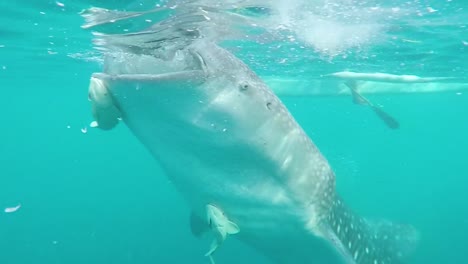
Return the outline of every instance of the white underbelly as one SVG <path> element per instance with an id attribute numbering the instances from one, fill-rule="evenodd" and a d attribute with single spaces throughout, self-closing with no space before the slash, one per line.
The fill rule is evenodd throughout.
<path id="1" fill-rule="evenodd" d="M 260 250 L 276 263 L 340 263 L 339 258 L 328 242 L 305 228 L 303 220 L 311 217 L 301 203 L 297 203 L 289 195 L 286 187 L 269 174 L 270 169 L 259 159 L 252 160 L 247 147 L 244 151 L 239 147 L 232 149 L 225 147 L 218 149 L 213 147 L 197 149 L 198 145 L 193 143 L 190 147 L 177 138 L 179 143 L 172 142 L 158 143 L 143 142 L 151 151 L 162 166 L 174 186 L 189 204 L 191 209 L 201 217 L 206 217 L 205 204 L 213 204 L 220 208 L 230 220 L 236 223 L 242 231 L 233 237 Z M 211 155 L 214 151 L 218 155 Z"/>
<path id="2" fill-rule="evenodd" d="M 144 145 L 148 147 L 162 167 L 175 188 L 184 196 L 191 208 L 201 215 L 205 214 L 204 209 L 206 204 L 214 204 L 221 208 L 228 216 L 240 226 L 257 228 L 253 226 L 266 226 L 269 222 L 278 224 L 277 216 L 281 215 L 283 219 L 289 214 L 293 220 L 299 210 L 289 194 L 285 185 L 274 177 L 278 172 L 270 165 L 271 161 L 264 156 L 255 154 L 259 150 L 241 141 L 237 141 L 233 144 L 228 144 L 221 138 L 216 138 L 216 135 L 202 135 L 197 133 L 197 141 L 190 137 L 183 137 L 191 132 L 183 129 L 179 135 L 174 135 L 174 131 L 167 133 L 170 129 L 160 129 L 150 132 L 146 128 L 136 133 Z M 138 131 L 138 126 L 129 125 L 133 130 Z M 146 132 L 154 136 L 145 136 Z"/>
<path id="3" fill-rule="evenodd" d="M 268 254 L 280 263 L 304 263 L 309 260 L 316 260 L 316 256 L 310 253 L 310 246 L 316 244 L 321 245 L 313 247 L 323 250 L 328 243 L 316 236 L 314 228 L 318 218 L 326 215 L 326 199 L 322 199 L 324 192 L 332 191 L 334 181 L 327 164 L 304 133 L 277 99 L 266 90 L 252 89 L 246 92 L 238 90 L 235 84 L 214 94 L 210 92 L 213 87 L 222 87 L 229 78 L 222 78 L 198 87 L 187 86 L 184 80 L 171 81 L 164 79 L 157 83 L 144 81 L 119 82 L 113 83 L 112 90 L 127 126 L 151 152 L 175 187 L 199 216 L 204 217 L 206 204 L 213 204 L 221 209 L 242 230 L 236 237 Z M 319 261 L 315 263 L 332 263 Z"/>

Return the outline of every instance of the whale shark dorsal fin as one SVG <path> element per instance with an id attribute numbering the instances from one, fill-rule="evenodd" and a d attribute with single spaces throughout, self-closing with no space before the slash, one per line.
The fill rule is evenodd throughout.
<path id="1" fill-rule="evenodd" d="M 192 211 L 190 215 L 190 228 L 192 233 L 195 237 L 199 238 L 204 234 L 209 231 L 209 225 L 201 218 Z"/>
<path id="2" fill-rule="evenodd" d="M 230 235 L 236 234 L 240 232 L 240 230 L 238 226 L 234 222 L 228 221 L 227 222 L 225 228 L 226 233 Z"/>

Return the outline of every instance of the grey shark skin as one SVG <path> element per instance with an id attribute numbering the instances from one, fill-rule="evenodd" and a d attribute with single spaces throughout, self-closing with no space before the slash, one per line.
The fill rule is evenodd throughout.
<path id="1" fill-rule="evenodd" d="M 204 40 L 196 40 L 190 45 L 180 50 L 178 56 L 187 62 L 185 69 L 168 73 L 158 74 L 151 69 L 162 66 L 148 64 L 136 65 L 144 60 L 137 60 L 138 54 L 123 55 L 118 59 L 114 56 L 106 61 L 105 72 L 93 74 L 90 90 L 98 83 L 105 86 L 121 114 L 122 119 L 132 132 L 149 150 L 162 167 L 174 185 L 187 201 L 197 216 L 203 218 L 206 213 L 205 206 L 211 204 L 222 210 L 230 220 L 238 225 L 241 231 L 234 237 L 254 247 L 275 263 L 332 264 L 337 263 L 382 264 L 401 263 L 416 241 L 416 235 L 412 228 L 385 222 L 372 223 L 358 216 L 346 207 L 335 191 L 335 175 L 325 158 L 278 98 L 244 63 L 219 46 Z"/>

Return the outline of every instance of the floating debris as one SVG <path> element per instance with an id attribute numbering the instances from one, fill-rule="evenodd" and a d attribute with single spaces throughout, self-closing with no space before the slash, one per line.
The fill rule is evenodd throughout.
<path id="1" fill-rule="evenodd" d="M 21 204 L 16 205 L 18 206 L 12 207 L 8 207 L 4 209 L 4 212 L 7 213 L 11 213 L 16 212 L 19 208 L 20 210 Z"/>
<path id="2" fill-rule="evenodd" d="M 85 127 L 81 129 L 81 132 L 84 134 L 88 133 L 87 132 L 87 127 Z"/>
<path id="3" fill-rule="evenodd" d="M 57 0 L 56 5 L 60 7 L 64 7 L 65 6 L 64 3 L 58 2 Z"/>

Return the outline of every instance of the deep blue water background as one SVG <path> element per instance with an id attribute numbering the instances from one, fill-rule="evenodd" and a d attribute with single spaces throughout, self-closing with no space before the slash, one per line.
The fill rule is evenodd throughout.
<path id="1" fill-rule="evenodd" d="M 0 97 L 0 208 L 23 205 L 17 212 L 9 214 L 0 212 L 0 264 L 57 263 L 208 263 L 203 256 L 209 243 L 191 237 L 188 221 L 189 210 L 148 152 L 121 123 L 115 130 L 105 132 L 88 127 L 92 119 L 87 95 L 90 73 L 101 70 L 97 62 L 72 58 L 68 55 L 91 50 L 91 36 L 79 28 L 82 22 L 76 12 L 60 13 L 35 27 L 30 24 L 40 16 L 38 6 L 16 4 L 3 1 L 5 16 L 0 31 L 0 88 L 2 93 Z M 362 215 L 411 223 L 422 233 L 420 245 L 411 263 L 468 263 L 465 256 L 468 230 L 468 167 L 468 94 L 449 93 L 390 95 L 368 95 L 369 99 L 386 107 L 401 123 L 400 130 L 390 130 L 367 108 L 353 104 L 350 97 L 283 97 L 283 101 L 328 159 L 336 171 L 338 189 L 349 205 Z M 231 238 L 217 254 L 217 263 L 270 263 L 254 251 Z M 467 54 L 465 50 L 451 49 L 453 61 Z M 466 62 L 452 65 L 458 75 L 465 72 Z M 54 24 L 53 45 L 47 39 Z M 47 47 L 58 53 L 49 55 Z M 447 68 L 447 59 L 439 63 Z M 54 1 L 47 4 L 54 10 Z M 88 126 L 86 134 L 80 130 Z"/>

